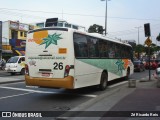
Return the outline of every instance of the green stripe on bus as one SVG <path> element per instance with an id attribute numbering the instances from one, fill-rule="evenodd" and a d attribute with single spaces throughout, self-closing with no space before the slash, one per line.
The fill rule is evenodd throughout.
<path id="1" fill-rule="evenodd" d="M 124 67 L 124 63 L 122 59 L 106 59 L 108 60 L 104 59 L 77 59 L 80 61 L 96 67 L 98 68 L 107 70 L 107 71 L 117 75 L 120 76 L 124 75 L 122 73 L 124 69 L 125 71 Z"/>

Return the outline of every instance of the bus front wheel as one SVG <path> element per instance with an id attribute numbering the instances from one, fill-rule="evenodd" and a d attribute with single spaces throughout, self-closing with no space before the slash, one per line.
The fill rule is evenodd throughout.
<path id="1" fill-rule="evenodd" d="M 128 80 L 130 75 L 130 69 L 128 67 L 126 74 L 125 79 Z"/>
<path id="2" fill-rule="evenodd" d="M 108 80 L 108 76 L 106 72 L 102 72 L 101 79 L 99 86 L 100 91 L 101 90 L 105 90 L 107 87 Z"/>

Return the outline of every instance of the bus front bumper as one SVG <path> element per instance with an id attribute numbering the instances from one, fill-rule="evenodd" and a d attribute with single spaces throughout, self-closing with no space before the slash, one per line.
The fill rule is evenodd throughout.
<path id="1" fill-rule="evenodd" d="M 57 88 L 63 88 L 70 89 L 74 89 L 74 78 L 73 76 L 69 76 L 64 78 L 40 78 L 36 77 L 38 78 L 27 76 L 29 75 L 25 75 L 25 81 L 27 86 L 37 86 L 42 87 Z"/>

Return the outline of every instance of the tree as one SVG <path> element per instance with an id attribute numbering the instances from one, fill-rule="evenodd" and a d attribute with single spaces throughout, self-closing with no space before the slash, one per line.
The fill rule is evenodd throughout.
<path id="1" fill-rule="evenodd" d="M 141 53 L 145 51 L 144 46 L 140 44 L 139 44 L 135 46 L 134 51 L 137 53 Z"/>
<path id="2" fill-rule="evenodd" d="M 156 39 L 158 41 L 160 41 L 160 34 L 159 34 Z"/>
<path id="3" fill-rule="evenodd" d="M 144 46 L 140 44 L 136 45 L 134 49 L 135 53 L 137 53 L 137 57 L 139 60 L 140 56 L 140 53 L 144 52 Z"/>
<path id="4" fill-rule="evenodd" d="M 149 55 L 149 47 L 148 46 L 144 46 L 140 44 L 138 45 L 136 45 L 135 48 L 132 49 L 134 50 L 137 55 L 138 53 L 138 58 L 139 56 L 139 54 L 144 53 L 146 53 L 146 55 Z M 159 46 L 155 46 L 157 45 L 153 43 L 150 45 L 150 55 L 153 55 L 154 53 L 155 52 L 160 51 L 160 47 Z"/>
<path id="5" fill-rule="evenodd" d="M 103 34 L 104 29 L 102 28 L 104 27 L 96 24 L 94 24 L 90 26 L 88 30 L 89 33 L 96 33 Z"/>
<path id="6" fill-rule="evenodd" d="M 158 46 L 155 45 L 157 44 L 152 43 L 150 47 L 150 55 L 151 55 L 155 54 L 153 53 L 159 51 L 160 49 L 160 47 Z M 145 47 L 145 51 L 148 56 L 149 53 L 149 47 Z"/>

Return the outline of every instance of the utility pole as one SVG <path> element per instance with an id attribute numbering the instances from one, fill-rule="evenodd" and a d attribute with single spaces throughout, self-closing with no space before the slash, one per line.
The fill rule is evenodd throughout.
<path id="1" fill-rule="evenodd" d="M 100 0 L 102 1 L 106 1 L 106 5 L 105 18 L 105 37 L 107 34 L 107 2 L 111 0 Z"/>
<path id="2" fill-rule="evenodd" d="M 140 27 L 134 27 L 138 29 L 138 44 L 140 44 L 139 39 L 139 29 L 143 26 L 138 26 Z"/>
<path id="3" fill-rule="evenodd" d="M 139 39 L 139 29 L 143 26 L 138 26 L 140 27 L 134 27 L 138 29 L 138 46 L 140 44 Z M 138 50 L 138 59 L 140 59 L 140 54 Z"/>
<path id="4" fill-rule="evenodd" d="M 149 53 L 149 82 L 151 80 L 151 76 L 150 65 L 150 56 L 151 58 L 150 53 L 150 45 L 152 44 L 152 40 L 150 39 L 151 33 L 150 27 L 150 23 L 146 23 L 145 25 L 144 23 L 144 27 L 145 37 L 148 37 L 145 42 L 145 43 L 148 47 Z"/>

